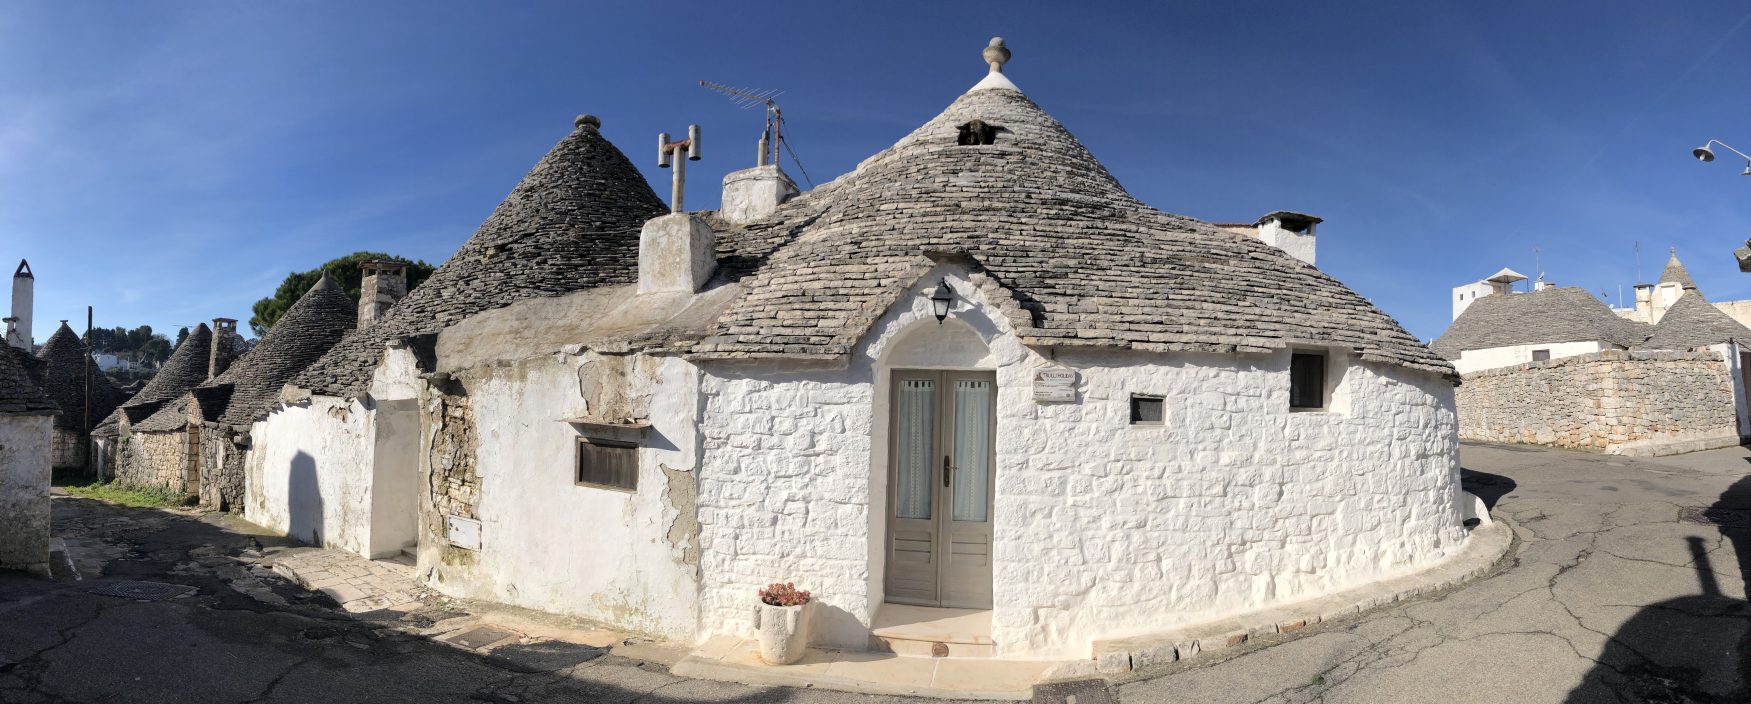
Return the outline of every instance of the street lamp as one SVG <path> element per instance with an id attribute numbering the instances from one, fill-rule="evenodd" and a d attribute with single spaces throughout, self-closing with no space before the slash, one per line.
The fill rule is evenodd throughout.
<path id="1" fill-rule="evenodd" d="M 939 323 L 943 322 L 949 314 L 954 295 L 953 289 L 949 286 L 944 278 L 931 298 L 934 316 Z"/>
<path id="2" fill-rule="evenodd" d="M 1711 139 L 1702 146 L 1692 150 L 1693 156 L 1702 162 L 1712 162 L 1715 158 L 1714 151 L 1709 148 L 1713 145 L 1717 145 L 1728 150 L 1741 157 L 1746 159 L 1747 165 L 1741 175 L 1751 176 L 1751 156 L 1739 151 L 1724 143 Z"/>

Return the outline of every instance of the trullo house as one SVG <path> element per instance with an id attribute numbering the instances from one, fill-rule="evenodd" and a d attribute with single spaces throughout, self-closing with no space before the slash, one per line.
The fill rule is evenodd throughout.
<path id="1" fill-rule="evenodd" d="M 919 128 L 834 181 L 801 195 L 775 165 L 729 174 L 721 212 L 671 214 L 591 116 L 583 116 L 449 261 L 374 324 L 355 331 L 286 387 L 282 404 L 255 428 L 246 474 L 245 516 L 295 535 L 371 556 L 416 555 L 420 578 L 446 593 L 571 614 L 683 640 L 749 632 L 756 588 L 787 580 L 816 594 L 816 643 L 867 648 L 885 615 L 913 609 L 965 609 L 988 618 L 989 630 L 963 646 L 1006 657 L 1088 656 L 1092 642 L 1329 592 L 1436 564 L 1462 545 L 1452 367 L 1355 292 L 1263 239 L 1270 222 L 1241 233 L 1153 209 L 1131 196 L 1071 134 L 996 69 L 988 76 Z"/>

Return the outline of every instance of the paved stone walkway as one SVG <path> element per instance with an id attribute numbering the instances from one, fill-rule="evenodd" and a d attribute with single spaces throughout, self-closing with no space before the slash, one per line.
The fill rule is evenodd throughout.
<path id="1" fill-rule="evenodd" d="M 415 581 L 412 565 L 401 561 L 369 560 L 342 551 L 309 548 L 280 550 L 270 556 L 263 556 L 263 562 L 271 565 L 275 572 L 307 588 L 326 594 L 350 614 L 382 610 L 413 611 L 429 603 L 433 594 Z"/>

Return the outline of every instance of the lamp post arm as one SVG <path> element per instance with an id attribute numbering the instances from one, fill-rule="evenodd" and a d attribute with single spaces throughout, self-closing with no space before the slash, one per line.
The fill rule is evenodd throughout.
<path id="1" fill-rule="evenodd" d="M 1732 152 L 1740 157 L 1745 159 L 1749 162 L 1751 162 L 1751 155 L 1748 155 L 1728 145 L 1717 140 L 1712 139 L 1708 141 L 1708 145 L 1718 145 Z"/>

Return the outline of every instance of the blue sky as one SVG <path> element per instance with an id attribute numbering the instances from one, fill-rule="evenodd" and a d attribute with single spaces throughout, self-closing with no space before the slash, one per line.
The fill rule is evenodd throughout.
<path id="1" fill-rule="evenodd" d="M 984 74 L 978 53 L 989 36 L 1003 35 L 1014 52 L 1009 77 L 1078 136 L 1134 194 L 1157 208 L 1214 221 L 1248 220 L 1280 208 L 1322 215 L 1320 265 L 1428 339 L 1449 323 L 1449 288 L 1507 266 L 1535 274 L 1534 246 L 1551 281 L 1615 294 L 1636 280 L 1632 243 L 1641 242 L 1643 279 L 1654 276 L 1673 245 L 1711 300 L 1751 298 L 1751 276 L 1738 273 L 1730 254 L 1751 232 L 1751 182 L 1731 155 L 1703 166 L 1688 151 L 1711 137 L 1751 150 L 1751 7 L 1735 2 L 1482 2 L 1341 4 L 1236 0 L 1218 3 L 751 3 L 221 2 L 134 3 L 14 2 L 0 4 L 0 261 L 28 257 L 37 273 L 36 339 L 95 304 L 99 326 L 150 324 L 162 331 L 216 317 L 241 318 L 288 273 L 363 248 L 442 262 L 583 111 L 602 116 L 604 133 L 631 156 L 665 198 L 667 174 L 650 163 L 654 134 L 702 124 L 708 154 L 690 167 L 689 208 L 715 207 L 721 174 L 751 165 L 761 117 L 697 86 L 698 79 L 781 90 L 794 145 L 815 182 L 826 182 L 929 119 Z"/>

